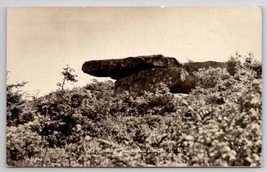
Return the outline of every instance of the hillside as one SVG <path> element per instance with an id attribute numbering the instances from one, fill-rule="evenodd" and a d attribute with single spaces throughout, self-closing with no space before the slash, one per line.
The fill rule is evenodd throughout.
<path id="1" fill-rule="evenodd" d="M 139 93 L 125 91 L 120 94 L 114 94 L 114 85 L 113 81 L 103 82 L 95 81 L 81 88 L 74 88 L 70 90 L 59 90 L 42 97 L 36 97 L 31 101 L 23 99 L 21 93 L 14 88 L 7 89 L 7 166 L 29 167 L 27 166 L 46 167 L 125 167 L 180 166 L 260 166 L 262 161 L 262 89 L 261 64 L 250 61 L 242 63 L 236 63 L 234 75 L 229 74 L 225 68 L 218 68 L 200 69 L 194 73 L 198 80 L 197 87 L 187 95 L 172 94 L 164 84 L 158 84 L 153 92 L 144 91 Z"/>

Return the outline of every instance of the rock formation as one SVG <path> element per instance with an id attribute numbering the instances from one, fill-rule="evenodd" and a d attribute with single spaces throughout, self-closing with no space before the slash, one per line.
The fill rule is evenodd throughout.
<path id="1" fill-rule="evenodd" d="M 196 71 L 200 68 L 211 66 L 218 67 L 225 67 L 227 63 L 207 61 L 209 62 L 191 62 L 183 64 L 176 59 L 172 57 L 165 57 L 162 55 L 153 55 L 151 56 L 146 56 L 130 57 L 122 59 L 93 60 L 85 62 L 82 67 L 83 72 L 93 76 L 102 77 L 111 77 L 112 79 L 116 79 L 115 86 L 115 92 L 119 93 L 125 90 L 136 91 L 145 90 L 150 91 L 154 90 L 155 85 L 161 82 L 165 83 L 172 93 L 189 93 L 190 90 L 195 87 L 196 81 L 195 77 L 192 74 L 193 71 Z"/>

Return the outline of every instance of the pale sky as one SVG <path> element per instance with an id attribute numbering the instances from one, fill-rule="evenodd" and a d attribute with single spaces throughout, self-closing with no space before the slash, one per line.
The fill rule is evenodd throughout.
<path id="1" fill-rule="evenodd" d="M 261 61 L 262 55 L 262 15 L 261 8 L 256 7 L 139 7 L 43 7 L 39 8 L 36 7 L 32 8 L 8 8 L 7 15 L 7 70 L 10 71 L 8 75 L 8 83 L 14 83 L 17 81 L 29 81 L 24 90 L 32 94 L 38 89 L 42 95 L 57 89 L 56 83 L 62 79 L 60 73 L 64 67 L 68 64 L 75 69 L 78 76 L 78 81 L 74 86 L 85 86 L 93 78 L 81 71 L 82 64 L 86 61 L 98 59 L 121 58 L 132 56 L 162 54 L 166 56 L 175 57 L 181 62 L 186 62 L 187 60 L 200 61 L 210 60 L 217 61 L 225 61 L 237 51 L 243 55 L 252 52 L 255 56 L 255 58 Z"/>

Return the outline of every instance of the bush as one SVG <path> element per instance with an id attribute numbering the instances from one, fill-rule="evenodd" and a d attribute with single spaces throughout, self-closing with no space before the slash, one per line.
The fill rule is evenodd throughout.
<path id="1" fill-rule="evenodd" d="M 42 148 L 43 148 L 41 142 L 41 136 L 31 130 L 28 124 L 26 125 L 21 125 L 17 127 L 12 126 L 7 128 L 7 164 L 10 166 L 18 166 L 22 165 L 24 160 L 27 158 L 33 158 L 40 155 L 38 154 L 40 153 Z"/>

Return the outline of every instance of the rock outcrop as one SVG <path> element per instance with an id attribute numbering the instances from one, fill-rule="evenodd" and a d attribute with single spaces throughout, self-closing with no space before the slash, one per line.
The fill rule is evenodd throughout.
<path id="1" fill-rule="evenodd" d="M 176 58 L 170 57 L 165 57 L 162 55 L 153 55 L 151 56 L 146 56 L 130 57 L 122 59 L 93 60 L 85 62 L 82 67 L 83 72 L 93 76 L 100 77 L 111 77 L 112 79 L 116 79 L 115 86 L 115 92 L 119 93 L 125 90 L 135 91 L 137 92 L 143 90 L 151 91 L 155 89 L 155 85 L 161 82 L 165 83 L 172 93 L 189 93 L 191 89 L 195 87 L 196 81 L 195 77 L 192 75 L 193 71 L 196 71 L 200 68 L 206 68 L 210 66 L 215 67 L 226 67 L 227 63 L 210 61 L 204 62 L 191 62 L 183 64 L 179 62 Z"/>

